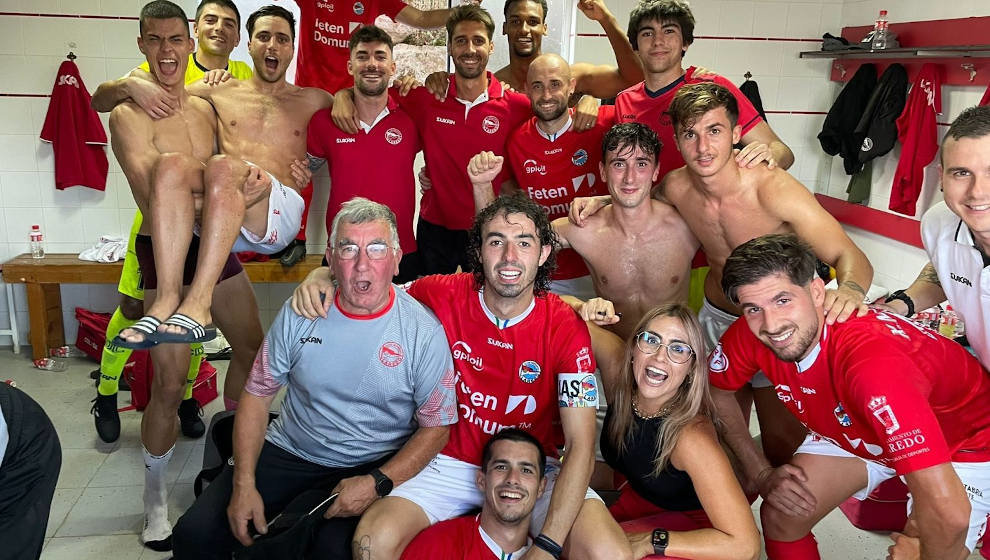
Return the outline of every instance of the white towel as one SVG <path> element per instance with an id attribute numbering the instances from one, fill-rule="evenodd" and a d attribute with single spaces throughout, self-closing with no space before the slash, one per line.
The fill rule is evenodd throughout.
<path id="1" fill-rule="evenodd" d="M 92 247 L 83 251 L 79 255 L 79 259 L 89 261 L 109 263 L 121 260 L 125 257 L 127 249 L 127 243 L 124 237 L 105 235 L 100 237 L 99 241 Z"/>

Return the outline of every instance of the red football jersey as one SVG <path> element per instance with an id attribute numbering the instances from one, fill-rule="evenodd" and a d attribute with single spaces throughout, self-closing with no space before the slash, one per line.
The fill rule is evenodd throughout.
<path id="1" fill-rule="evenodd" d="M 483 535 L 478 514 L 441 521 L 422 531 L 410 542 L 403 552 L 400 560 L 511 560 L 517 557 L 521 558 L 522 554 L 506 553 L 487 535 Z"/>
<path id="2" fill-rule="evenodd" d="M 456 99 L 456 79 L 451 75 L 447 98 L 443 101 L 437 101 L 432 93 L 421 87 L 413 90 L 406 96 L 398 98 L 399 103 L 415 121 L 424 145 L 425 159 L 432 186 L 422 195 L 420 215 L 429 222 L 453 230 L 467 230 L 471 228 L 475 214 L 473 191 L 466 170 L 469 159 L 481 151 L 491 151 L 498 155 L 506 155 L 506 143 L 510 133 L 531 114 L 529 98 L 521 94 L 503 90 L 500 82 L 489 72 L 488 100 L 470 108 Z M 510 172 L 504 167 L 494 183 L 497 188 Z"/>
<path id="3" fill-rule="evenodd" d="M 853 454 L 891 467 L 901 475 L 946 462 L 981 462 L 990 460 L 990 413 L 985 406 L 990 400 L 990 374 L 960 345 L 899 316 L 871 310 L 867 315 L 824 327 L 821 339 L 809 356 L 797 363 L 781 361 L 753 335 L 742 317 L 728 329 L 709 359 L 709 378 L 713 386 L 727 390 L 738 390 L 760 369 L 774 383 L 778 398 L 807 428 Z"/>
<path id="4" fill-rule="evenodd" d="M 400 0 L 346 0 L 342 2 L 335 0 L 296 0 L 300 13 L 297 61 L 295 84 L 305 87 L 319 87 L 332 93 L 353 85 L 353 78 L 346 70 L 349 53 L 349 40 L 352 33 L 360 26 L 372 24 L 379 15 L 385 15 L 393 19 L 407 5 Z"/>
<path id="5" fill-rule="evenodd" d="M 714 74 L 707 74 L 702 77 L 694 77 L 695 67 L 687 68 L 684 76 L 652 95 L 646 90 L 644 81 L 619 93 L 615 100 L 618 122 L 640 122 L 652 128 L 657 134 L 661 143 L 660 166 L 660 178 L 670 171 L 686 165 L 674 141 L 674 132 L 670 116 L 666 113 L 677 91 L 683 86 L 707 81 L 716 83 L 725 87 L 732 93 L 738 102 L 739 114 L 737 124 L 742 127 L 743 136 L 763 120 L 752 104 L 738 88 L 724 77 Z"/>
<path id="6" fill-rule="evenodd" d="M 387 106 L 388 114 L 376 123 L 368 133 L 362 130 L 352 135 L 340 130 L 333 122 L 328 108 L 314 114 L 309 124 L 307 150 L 313 156 L 326 159 L 330 173 L 330 193 L 326 215 L 326 228 L 329 236 L 332 223 L 342 204 L 356 196 L 361 196 L 388 206 L 396 215 L 401 248 L 404 254 L 414 252 L 417 246 L 413 233 L 413 222 L 415 210 L 415 182 L 414 159 L 422 147 L 413 120 L 390 98 Z"/>
<path id="7" fill-rule="evenodd" d="M 941 97 L 941 89 L 944 78 L 944 69 L 939 65 L 928 63 L 922 66 L 912 86 L 902 113 L 897 119 L 898 139 L 902 145 L 900 158 L 894 177 L 888 208 L 896 212 L 911 216 L 916 215 L 916 203 L 921 191 L 924 180 L 924 170 L 933 160 L 938 152 L 939 142 L 936 116 L 942 112 Z"/>
<path id="8" fill-rule="evenodd" d="M 49 107 L 40 137 L 53 145 L 56 188 L 60 190 L 72 186 L 86 186 L 101 191 L 105 190 L 108 168 L 108 161 L 105 148 L 107 141 L 105 131 L 97 113 L 90 106 L 91 98 L 73 61 L 68 60 L 61 62 L 52 92 Z"/>
<path id="9" fill-rule="evenodd" d="M 559 457 L 558 447 L 564 443 L 559 414 L 560 407 L 598 406 L 598 389 L 594 377 L 595 363 L 590 350 L 590 337 L 587 328 L 572 309 L 554 294 L 534 298 L 533 306 L 520 317 L 507 322 L 498 319 L 486 309 L 471 274 L 462 274 L 428 276 L 412 282 L 408 288 L 410 294 L 433 310 L 443 325 L 450 345 L 457 377 L 455 384 L 460 420 L 451 427 L 450 438 L 442 453 L 471 464 L 479 465 L 483 447 L 491 435 L 507 427 L 518 427 L 527 431 L 539 440 L 548 456 Z"/>
<path id="10" fill-rule="evenodd" d="M 539 131 L 536 116 L 530 119 L 512 133 L 507 146 L 509 165 L 519 188 L 548 212 L 551 221 L 568 215 L 570 205 L 574 198 L 608 194 L 607 184 L 601 180 L 599 166 L 603 136 L 615 122 L 615 106 L 602 106 L 599 110 L 598 120 L 595 127 L 588 131 L 579 133 L 569 129 L 551 141 Z M 571 249 L 563 249 L 557 253 L 558 268 L 553 278 L 557 280 L 571 279 L 588 275 L 588 269 L 578 253 Z"/>

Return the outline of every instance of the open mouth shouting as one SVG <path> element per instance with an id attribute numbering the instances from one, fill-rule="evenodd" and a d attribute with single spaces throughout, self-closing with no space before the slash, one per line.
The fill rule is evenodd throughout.
<path id="1" fill-rule="evenodd" d="M 655 386 L 661 385 L 668 379 L 669 375 L 667 372 L 659 368 L 652 366 L 648 366 L 645 371 L 646 375 L 645 380 L 648 385 Z"/>

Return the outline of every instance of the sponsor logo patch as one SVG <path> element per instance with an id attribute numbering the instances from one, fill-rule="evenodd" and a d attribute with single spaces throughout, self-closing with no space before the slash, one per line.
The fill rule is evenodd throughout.
<path id="1" fill-rule="evenodd" d="M 869 409 L 880 424 L 885 428 L 885 432 L 890 435 L 897 431 L 900 427 L 899 423 L 896 418 L 889 404 L 887 404 L 886 397 L 881 395 L 871 398 L 867 405 Z"/>

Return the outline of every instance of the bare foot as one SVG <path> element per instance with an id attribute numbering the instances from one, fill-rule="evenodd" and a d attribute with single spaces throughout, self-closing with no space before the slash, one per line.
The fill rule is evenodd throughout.
<path id="1" fill-rule="evenodd" d="M 190 305 L 183 303 L 171 314 L 166 317 L 177 314 L 183 315 L 205 327 L 212 323 L 212 317 L 208 309 L 204 311 L 193 309 Z M 158 328 L 159 332 L 167 333 L 177 335 L 185 335 L 189 330 L 179 325 L 162 323 Z"/>

